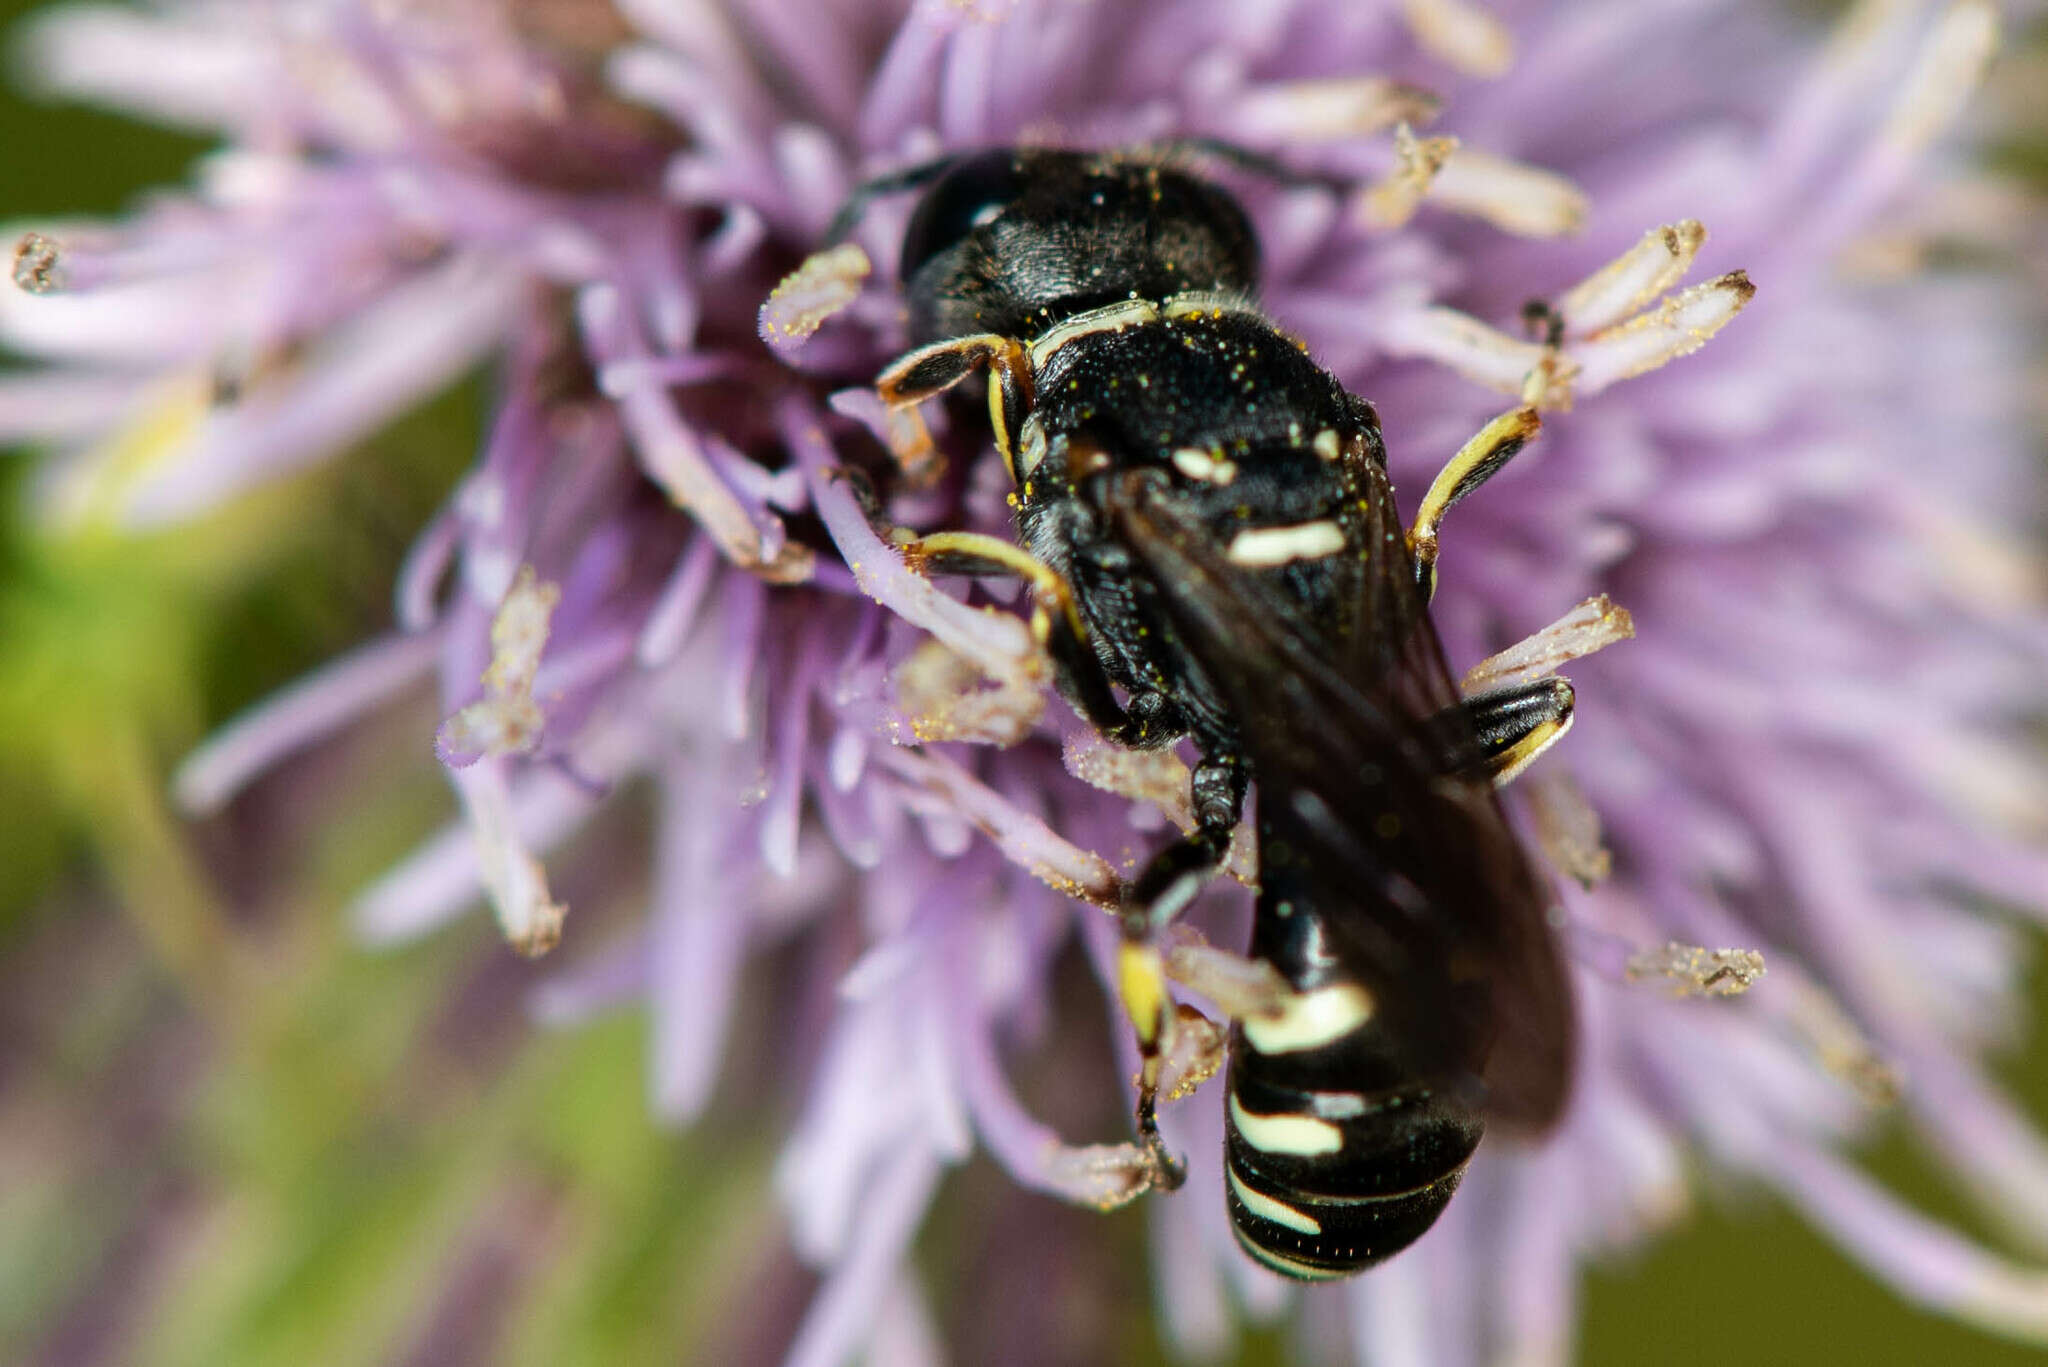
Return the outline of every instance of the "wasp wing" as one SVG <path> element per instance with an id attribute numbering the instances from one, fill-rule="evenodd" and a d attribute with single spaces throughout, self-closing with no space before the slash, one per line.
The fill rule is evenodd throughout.
<path id="1" fill-rule="evenodd" d="M 1229 706 L 1259 791 L 1263 903 L 1287 898 L 1322 911 L 1338 964 L 1375 994 L 1378 1018 L 1420 1075 L 1455 1084 L 1484 1056 L 1488 1112 L 1512 1124 L 1542 1129 L 1558 1118 L 1569 1089 L 1574 1026 L 1569 984 L 1549 922 L 1550 895 L 1505 821 L 1428 614 L 1385 475 L 1360 461 L 1344 516 L 1351 616 L 1322 631 L 1254 572 L 1232 562 L 1208 527 L 1163 480 L 1135 471 L 1112 487 L 1108 510 L 1122 542 L 1147 571 L 1140 578 L 1185 648 Z"/>

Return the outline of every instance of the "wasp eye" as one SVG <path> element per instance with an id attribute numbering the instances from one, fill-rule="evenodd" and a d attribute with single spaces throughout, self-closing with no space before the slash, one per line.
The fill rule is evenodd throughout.
<path id="1" fill-rule="evenodd" d="M 999 149 L 964 158 L 943 176 L 920 201 L 906 230 L 899 277 L 906 280 L 933 257 L 958 244 L 973 230 L 988 223 L 1019 198 L 1025 189 L 1026 177 L 1014 150 Z"/>

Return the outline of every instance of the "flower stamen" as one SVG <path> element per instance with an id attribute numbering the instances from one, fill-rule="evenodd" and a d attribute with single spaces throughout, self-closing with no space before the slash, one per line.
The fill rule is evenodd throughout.
<path id="1" fill-rule="evenodd" d="M 444 721 L 434 740 L 437 757 L 452 768 L 463 768 L 488 755 L 500 756 L 533 754 L 541 744 L 546 718 L 532 690 L 549 634 L 551 616 L 560 597 L 559 586 L 539 580 L 531 564 L 523 564 L 494 616 L 491 629 L 492 660 L 482 676 L 485 697 L 466 706 Z"/>
<path id="2" fill-rule="evenodd" d="M 1636 245 L 1560 295 L 1553 309 L 1569 332 L 1583 336 L 1598 333 L 1629 318 L 1682 280 L 1706 239 L 1706 229 L 1698 220 L 1688 219 L 1649 230 Z"/>
<path id="3" fill-rule="evenodd" d="M 1376 75 L 1347 78 L 1309 79 L 1252 85 L 1239 92 L 1227 123 L 1231 138 L 1253 145 L 1330 142 L 1368 136 L 1391 126 L 1431 121 L 1441 106 L 1435 94 L 1413 85 Z"/>
<path id="4" fill-rule="evenodd" d="M 1509 233 L 1532 238 L 1559 238 L 1577 232 L 1584 224 L 1590 206 L 1586 194 L 1564 176 L 1466 145 L 1460 147 L 1448 159 L 1430 187 L 1431 203 L 1482 219 Z"/>
<path id="5" fill-rule="evenodd" d="M 1766 971 L 1763 955 L 1755 950 L 1728 948 L 1713 950 L 1672 941 L 1661 946 L 1637 952 L 1629 958 L 1624 972 L 1629 982 L 1660 980 L 1674 997 L 1703 996 L 1727 997 L 1743 994 L 1761 978 Z"/>
<path id="6" fill-rule="evenodd" d="M 1355 202 L 1355 213 L 1362 226 L 1387 232 L 1405 225 L 1413 216 L 1433 183 L 1459 146 L 1458 138 L 1446 136 L 1418 139 L 1405 121 L 1395 128 L 1396 166 L 1387 176 L 1361 190 Z"/>
<path id="7" fill-rule="evenodd" d="M 13 258 L 12 278 L 17 287 L 30 294 L 50 294 L 61 290 L 66 284 L 62 253 L 56 240 L 39 233 L 29 232 L 19 240 Z"/>
<path id="8" fill-rule="evenodd" d="M 1469 669 L 1461 681 L 1461 689 L 1467 696 L 1545 678 L 1572 661 L 1634 637 L 1632 615 L 1603 593 L 1583 600 L 1558 619 Z"/>
<path id="9" fill-rule="evenodd" d="M 1515 57 L 1513 38 L 1500 21 L 1466 0 L 1404 0 L 1403 15 L 1418 44 L 1427 52 L 1467 76 L 1495 78 L 1507 73 Z"/>

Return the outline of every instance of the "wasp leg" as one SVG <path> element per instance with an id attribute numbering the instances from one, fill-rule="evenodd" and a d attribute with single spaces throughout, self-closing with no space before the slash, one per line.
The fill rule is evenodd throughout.
<path id="1" fill-rule="evenodd" d="M 979 369 L 992 375 L 988 399 L 989 415 L 997 447 L 1014 480 L 1017 471 L 1013 434 L 1018 432 L 1033 403 L 1033 373 L 1027 349 L 1020 341 L 995 334 L 976 334 L 931 344 L 904 355 L 882 372 L 874 385 L 883 401 L 894 409 L 914 405 L 951 389 Z"/>
<path id="2" fill-rule="evenodd" d="M 920 537 L 884 529 L 882 535 L 902 550 L 912 567 L 927 573 L 1023 578 L 1039 593 L 1031 621 L 1035 637 L 1056 663 L 1062 695 L 1105 738 L 1126 748 L 1151 749 L 1188 733 L 1188 718 L 1178 702 L 1165 692 L 1136 689 L 1120 704 L 1092 644 L 1071 585 L 1060 573 L 1009 541 L 974 533 L 946 532 Z"/>
<path id="3" fill-rule="evenodd" d="M 1132 749 L 1155 749 L 1185 735 L 1190 728 L 1187 712 L 1169 694 L 1155 690 L 1134 691 L 1116 715 L 1107 719 L 1090 714 L 1090 721 L 1114 743 Z"/>
<path id="4" fill-rule="evenodd" d="M 982 578 L 1011 577 L 1024 579 L 1036 592 L 1031 621 L 1034 636 L 1054 661 L 1063 694 L 1085 720 L 1113 743 L 1130 748 L 1151 748 L 1187 733 L 1187 717 L 1170 695 L 1154 691 L 1133 692 L 1127 704 L 1119 702 L 1092 645 L 1071 586 L 1059 573 L 1009 541 L 973 532 L 940 532 L 916 538 L 900 530 L 885 530 L 882 535 L 900 550 L 911 567 L 927 574 L 953 574 Z"/>
<path id="5" fill-rule="evenodd" d="M 1138 1097 L 1135 1114 L 1138 1139 L 1150 1162 L 1149 1185 L 1174 1191 L 1185 1182 L 1186 1166 L 1168 1151 L 1157 1125 L 1157 1102 L 1168 1029 L 1175 1007 L 1167 988 L 1163 958 L 1153 943 L 1126 935 L 1119 947 L 1117 967 L 1119 999 L 1135 1030 L 1140 1052 L 1140 1070 L 1137 1079 Z"/>
<path id="6" fill-rule="evenodd" d="M 1030 624 L 1035 638 L 1053 659 L 1066 695 L 1082 716 L 1106 736 L 1123 744 L 1126 733 L 1147 728 L 1143 718 L 1133 718 L 1117 700 L 1088 641 L 1088 633 L 1070 584 L 1060 574 L 1011 542 L 985 534 L 951 531 L 917 537 L 891 530 L 884 537 L 897 547 L 912 568 L 929 575 L 959 575 L 980 578 L 1020 578 L 1033 587 L 1034 599 Z"/>
<path id="7" fill-rule="evenodd" d="M 1057 573 L 1011 541 L 993 535 L 961 531 L 948 531 L 917 535 L 898 529 L 889 536 L 911 567 L 929 575 L 955 575 L 980 578 L 1017 578 L 1071 599 Z"/>
<path id="8" fill-rule="evenodd" d="M 1496 786 L 1506 785 L 1567 732 L 1573 719 L 1575 691 L 1568 680 L 1554 676 L 1485 692 L 1466 699 L 1463 705 L 1482 746 L 1484 769 Z"/>
<path id="9" fill-rule="evenodd" d="M 1536 408 L 1527 405 L 1494 417 L 1454 455 L 1433 480 L 1407 536 L 1420 587 L 1433 596 L 1440 524 L 1446 512 L 1494 475 L 1536 435 L 1541 425 Z"/>
<path id="10" fill-rule="evenodd" d="M 1237 756 L 1206 756 L 1193 771 L 1191 788 L 1196 824 L 1194 832 L 1157 852 L 1129 888 L 1122 913 L 1118 973 L 1119 995 L 1136 1031 L 1140 1058 L 1135 1115 L 1139 1141 L 1153 1161 L 1153 1183 L 1171 1191 L 1185 1180 L 1185 1166 L 1167 1151 L 1157 1125 L 1157 1100 L 1174 1004 L 1166 986 L 1164 962 L 1157 945 L 1157 932 L 1173 921 L 1216 873 L 1227 856 L 1244 797 L 1248 773 Z"/>
<path id="11" fill-rule="evenodd" d="M 1118 970 L 1118 995 L 1132 1022 L 1141 1057 L 1135 1127 L 1149 1161 L 1151 1185 L 1172 1191 L 1185 1181 L 1185 1164 L 1168 1153 L 1157 1125 L 1157 1101 L 1168 1034 L 1175 1010 L 1154 935 L 1178 916 L 1225 860 L 1244 799 L 1248 776 L 1242 761 L 1233 756 L 1205 759 L 1193 771 L 1190 788 L 1197 829 L 1157 853 L 1129 888 L 1122 917 Z M 891 537 L 909 565 L 924 573 L 1021 578 L 1034 588 L 1033 631 L 1060 665 L 1080 711 L 1108 735 L 1143 724 L 1118 705 L 1088 640 L 1070 585 L 1058 573 L 1013 543 L 985 534 L 951 531 L 916 537 Z"/>
<path id="12" fill-rule="evenodd" d="M 919 188 L 931 182 L 956 163 L 957 155 L 947 155 L 869 180 L 855 187 L 828 224 L 823 239 L 824 245 L 835 245 L 849 236 L 870 203 L 877 199 Z"/>
<path id="13" fill-rule="evenodd" d="M 1070 585 L 1057 572 L 1009 540 L 981 533 L 949 531 L 913 536 L 897 531 L 889 536 L 911 568 L 928 575 L 957 575 L 980 578 L 1019 578 L 1035 590 L 1031 623 L 1035 639 L 1048 647 L 1056 628 L 1077 639 L 1085 640 L 1085 628 Z"/>
<path id="14" fill-rule="evenodd" d="M 1242 760 L 1234 756 L 1204 758 L 1193 770 L 1190 787 L 1196 828 L 1188 835 L 1159 851 L 1134 880 L 1125 901 L 1124 922 L 1127 935 L 1148 938 L 1174 920 L 1222 865 L 1240 815 L 1248 777 Z"/>

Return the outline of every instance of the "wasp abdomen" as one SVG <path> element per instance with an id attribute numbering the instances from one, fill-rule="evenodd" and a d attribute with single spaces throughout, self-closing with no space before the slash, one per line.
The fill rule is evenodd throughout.
<path id="1" fill-rule="evenodd" d="M 1336 1278 L 1354 1273 L 1401 1251 L 1428 1230 L 1449 1201 L 1483 1132 L 1483 1121 L 1471 1102 L 1403 1079 L 1367 1013 L 1348 1029 L 1320 1043 L 1266 1053 L 1258 1036 L 1273 1033 L 1271 1024 L 1252 1019 L 1233 1032 L 1225 1146 L 1226 1180 L 1235 1234 L 1250 1256 L 1275 1271 L 1300 1279 Z M 1304 994 L 1306 998 L 1335 993 L 1364 994 L 1347 983 Z"/>
<path id="2" fill-rule="evenodd" d="M 1297 1279 L 1329 1279 L 1355 1273 L 1401 1251 L 1427 1231 L 1450 1200 L 1484 1131 L 1477 1092 L 1435 1086 L 1415 1076 L 1412 1058 L 1366 988 L 1345 974 L 1330 945 L 1326 912 L 1310 904 L 1287 856 L 1287 844 L 1261 822 L 1268 867 L 1255 923 L 1254 953 L 1275 967 L 1294 989 L 1275 1013 L 1247 1016 L 1232 1031 L 1227 1104 L 1226 1179 L 1234 1228 L 1241 1245 L 1264 1266 Z"/>

